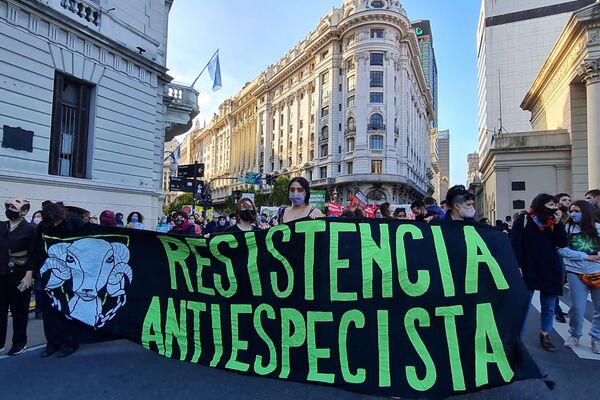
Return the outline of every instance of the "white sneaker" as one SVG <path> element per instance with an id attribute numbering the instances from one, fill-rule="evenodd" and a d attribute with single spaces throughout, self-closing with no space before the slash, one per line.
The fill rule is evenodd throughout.
<path id="1" fill-rule="evenodd" d="M 592 346 L 591 344 L 592 350 L 592 352 L 595 354 L 600 354 L 600 341 L 596 340 L 592 340 Z"/>
<path id="2" fill-rule="evenodd" d="M 564 347 L 572 349 L 573 348 L 577 346 L 578 346 L 580 338 L 573 336 L 571 336 L 565 341 L 564 346 Z M 599 348 L 600 350 L 600 345 Z"/>

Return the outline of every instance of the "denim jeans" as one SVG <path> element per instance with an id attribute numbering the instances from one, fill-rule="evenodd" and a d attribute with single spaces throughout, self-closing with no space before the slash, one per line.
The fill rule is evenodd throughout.
<path id="1" fill-rule="evenodd" d="M 572 336 L 581 337 L 586 308 L 588 292 L 591 292 L 593 307 L 592 327 L 590 333 L 593 340 L 600 340 L 600 288 L 589 288 L 583 284 L 576 274 L 568 273 L 567 277 L 569 284 L 569 291 L 572 304 L 569 313 L 569 331 Z"/>
<path id="2" fill-rule="evenodd" d="M 540 330 L 546 332 L 550 333 L 552 331 L 555 313 L 555 306 L 558 296 L 550 296 L 540 293 L 541 317 L 540 326 Z M 525 321 L 523 321 L 521 332 L 521 336 L 524 336 L 526 328 L 526 321 L 529 310 L 534 293 L 534 291 L 529 291 L 529 304 L 528 311 L 526 314 Z"/>

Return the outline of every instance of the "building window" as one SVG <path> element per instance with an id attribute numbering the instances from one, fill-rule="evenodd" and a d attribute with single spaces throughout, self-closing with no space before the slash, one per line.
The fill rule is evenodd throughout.
<path id="1" fill-rule="evenodd" d="M 55 76 L 49 162 L 49 174 L 79 178 L 87 178 L 87 165 L 89 145 L 89 126 L 91 93 L 93 86 L 57 73 Z"/>
<path id="2" fill-rule="evenodd" d="M 347 174 L 349 175 L 353 174 L 353 162 L 348 162 L 347 165 Z"/>
<path id="3" fill-rule="evenodd" d="M 321 84 L 324 85 L 328 84 L 329 80 L 329 74 L 330 73 L 326 72 L 321 75 Z"/>
<path id="4" fill-rule="evenodd" d="M 355 105 L 355 96 L 349 96 L 347 100 L 347 108 L 354 107 Z"/>
<path id="5" fill-rule="evenodd" d="M 327 177 L 327 167 L 325 166 L 320 168 L 320 179 L 326 179 Z"/>
<path id="6" fill-rule="evenodd" d="M 370 37 L 373 38 L 383 38 L 384 36 L 384 29 L 371 29 L 370 32 Z"/>
<path id="7" fill-rule="evenodd" d="M 328 51 L 327 50 L 325 51 L 321 54 L 321 61 L 323 61 L 326 57 L 327 59 L 328 53 Z"/>
<path id="8" fill-rule="evenodd" d="M 348 60 L 347 63 L 347 71 L 349 72 L 353 70 L 354 70 L 355 66 L 354 61 L 352 60 Z"/>
<path id="9" fill-rule="evenodd" d="M 376 174 L 382 174 L 382 161 L 380 160 L 372 160 L 371 163 L 371 173 Z"/>
<path id="10" fill-rule="evenodd" d="M 347 141 L 347 151 L 349 152 L 353 152 L 355 148 L 355 139 L 353 138 L 348 138 Z"/>
<path id="11" fill-rule="evenodd" d="M 329 145 L 325 144 L 321 146 L 320 147 L 319 157 L 321 158 L 329 156 L 328 155 L 328 146 Z"/>
<path id="12" fill-rule="evenodd" d="M 384 7 L 384 5 L 383 1 L 379 0 L 375 0 L 371 2 L 370 7 L 376 9 L 380 9 Z"/>
<path id="13" fill-rule="evenodd" d="M 323 117 L 327 117 L 329 114 L 329 106 L 324 106 L 321 111 L 321 115 L 322 119 Z"/>
<path id="14" fill-rule="evenodd" d="M 350 92 L 355 90 L 356 82 L 356 76 L 354 75 L 349 75 L 347 79 L 347 90 Z"/>
<path id="15" fill-rule="evenodd" d="M 370 103 L 383 103 L 383 93 L 381 92 L 371 92 L 370 95 Z"/>
<path id="16" fill-rule="evenodd" d="M 525 201 L 521 200 L 517 200 L 513 201 L 513 210 L 523 210 L 526 208 L 525 205 Z"/>
<path id="17" fill-rule="evenodd" d="M 385 130 L 385 126 L 383 122 L 383 117 L 381 114 L 375 113 L 370 117 L 369 122 L 369 130 Z"/>
<path id="18" fill-rule="evenodd" d="M 370 87 L 383 87 L 383 71 L 371 71 L 370 74 Z"/>
<path id="19" fill-rule="evenodd" d="M 383 136 L 379 135 L 374 135 L 370 137 L 370 148 L 373 150 L 383 150 L 384 140 Z"/>
<path id="20" fill-rule="evenodd" d="M 319 141 L 326 140 L 328 139 L 328 126 L 324 126 L 321 130 L 321 135 Z"/>
<path id="21" fill-rule="evenodd" d="M 383 63 L 384 57 L 383 53 L 370 53 L 370 65 L 373 66 L 381 66 L 385 65 Z"/>
<path id="22" fill-rule="evenodd" d="M 355 132 L 356 130 L 355 120 L 353 117 L 349 117 L 347 121 L 347 131 L 350 132 Z"/>
<path id="23" fill-rule="evenodd" d="M 526 185 L 524 181 L 513 181 L 512 184 L 512 191 L 525 191 L 526 189 Z"/>

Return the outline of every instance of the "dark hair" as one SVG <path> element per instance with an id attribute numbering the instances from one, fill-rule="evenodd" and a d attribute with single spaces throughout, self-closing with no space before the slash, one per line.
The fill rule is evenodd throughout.
<path id="1" fill-rule="evenodd" d="M 503 225 L 503 221 L 501 220 L 496 220 L 495 223 L 495 227 L 498 228 L 502 228 Z"/>
<path id="2" fill-rule="evenodd" d="M 571 198 L 571 195 L 567 193 L 560 193 L 555 196 L 559 201 L 562 197 L 567 197 Z"/>
<path id="3" fill-rule="evenodd" d="M 446 200 L 442 200 L 440 203 L 440 206 L 445 205 L 447 205 L 447 201 Z"/>
<path id="4" fill-rule="evenodd" d="M 425 207 L 425 203 L 424 202 L 420 200 L 417 200 L 413 202 L 410 207 L 411 207 L 411 210 L 415 208 L 423 208 Z"/>
<path id="5" fill-rule="evenodd" d="M 576 206 L 580 208 L 582 215 L 581 221 L 579 225 L 581 229 L 582 233 L 596 243 L 596 245 L 600 245 L 600 238 L 595 224 L 596 218 L 594 209 L 592 205 L 586 201 L 582 200 L 579 200 L 574 202 L 571 206 Z M 567 221 L 567 224 L 572 226 L 577 224 L 570 217 Z"/>
<path id="6" fill-rule="evenodd" d="M 308 181 L 303 177 L 296 177 L 292 179 L 291 179 L 288 185 L 288 194 L 292 184 L 297 182 L 301 185 L 305 192 L 305 197 L 304 201 L 307 206 L 309 204 L 310 194 L 310 186 Z"/>
<path id="7" fill-rule="evenodd" d="M 119 217 L 122 221 L 123 215 L 123 214 L 119 212 L 115 214 L 116 221 L 117 220 L 119 220 Z"/>
<path id="8" fill-rule="evenodd" d="M 395 216 L 393 217 L 397 217 L 402 211 L 406 216 L 406 212 L 405 208 L 396 208 L 393 215 Z"/>
<path id="9" fill-rule="evenodd" d="M 254 209 L 253 213 L 252 211 L 253 219 L 249 222 L 254 222 L 256 221 L 257 213 L 256 208 L 253 202 L 250 198 L 244 197 L 243 197 L 236 203 L 235 208 L 235 214 L 236 222 L 242 220 L 240 215 L 241 209 L 242 204 L 246 202 L 250 203 Z"/>
<path id="10" fill-rule="evenodd" d="M 365 216 L 363 212 L 360 208 L 356 208 L 354 211 L 354 214 L 356 218 L 364 218 Z"/>
<path id="11" fill-rule="evenodd" d="M 549 217 L 545 211 L 545 204 L 551 201 L 557 203 L 557 199 L 553 196 L 548 194 L 543 193 L 536 196 L 532 202 L 530 207 L 533 213 L 537 215 L 540 220 L 545 223 Z"/>
<path id="12" fill-rule="evenodd" d="M 586 196 L 591 195 L 589 196 L 595 197 L 599 197 L 600 195 L 600 189 L 593 189 L 589 191 L 584 195 Z"/>
<path id="13" fill-rule="evenodd" d="M 437 202 L 435 198 L 428 196 L 423 199 L 424 204 L 427 206 L 431 205 L 435 205 Z"/>
<path id="14" fill-rule="evenodd" d="M 453 208 L 457 204 L 461 204 L 469 200 L 474 200 L 475 196 L 467 190 L 464 185 L 455 185 L 448 190 L 446 197 L 446 201 L 449 208 Z"/>
<path id="15" fill-rule="evenodd" d="M 189 219 L 189 215 L 184 211 L 182 210 L 178 210 L 180 211 L 176 211 L 173 215 L 173 220 L 177 219 L 176 218 L 176 217 L 181 216 L 185 219 L 183 220 L 187 220 Z"/>
<path id="16" fill-rule="evenodd" d="M 33 219 L 34 219 L 36 214 L 40 213 L 41 215 L 42 211 L 43 210 L 38 210 L 33 213 L 33 214 L 30 222 L 33 223 Z"/>
<path id="17" fill-rule="evenodd" d="M 390 203 L 388 202 L 384 202 L 386 203 L 381 204 L 379 208 L 381 212 L 384 217 L 391 217 Z"/>
<path id="18" fill-rule="evenodd" d="M 131 223 L 131 219 L 134 214 L 137 214 L 138 216 L 138 221 L 139 223 L 143 223 L 143 216 L 140 212 L 134 211 L 130 213 L 127 218 L 127 223 Z"/>
<path id="19" fill-rule="evenodd" d="M 350 210 L 347 209 L 342 212 L 341 217 L 349 218 L 353 218 L 355 217 L 355 213 Z"/>
<path id="20" fill-rule="evenodd" d="M 42 212 L 42 219 L 47 225 L 52 226 L 56 225 L 56 224 L 66 220 L 67 215 L 66 211 L 63 207 L 56 203 L 49 202 L 44 205 Z"/>

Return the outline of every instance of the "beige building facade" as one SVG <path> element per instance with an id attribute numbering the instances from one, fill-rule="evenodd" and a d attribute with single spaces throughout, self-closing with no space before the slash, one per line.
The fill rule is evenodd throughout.
<path id="1" fill-rule="evenodd" d="M 190 153 L 207 166 L 205 180 L 211 182 L 212 196 L 216 204 L 234 191 L 246 188 L 236 179 L 247 172 L 308 178 L 313 188 L 337 192 L 339 202 L 348 202 L 358 189 L 373 202 L 405 203 L 433 192 L 430 144 L 430 132 L 434 118 L 432 97 L 421 66 L 417 38 L 399 1 L 345 0 L 342 8 L 334 9 L 322 19 L 313 31 L 275 65 L 270 66 L 232 98 L 221 104 L 218 113 L 205 129 L 190 133 Z"/>
<path id="2" fill-rule="evenodd" d="M 541 192 L 552 193 L 566 192 L 581 200 L 589 189 L 600 187 L 600 1 L 574 12 L 522 103 L 522 108 L 531 112 L 531 123 L 533 132 L 495 135 L 488 158 L 483 162 L 481 170 L 482 182 L 479 192 L 483 199 L 483 215 L 492 218 L 502 218 L 529 206 L 534 196 Z"/>

